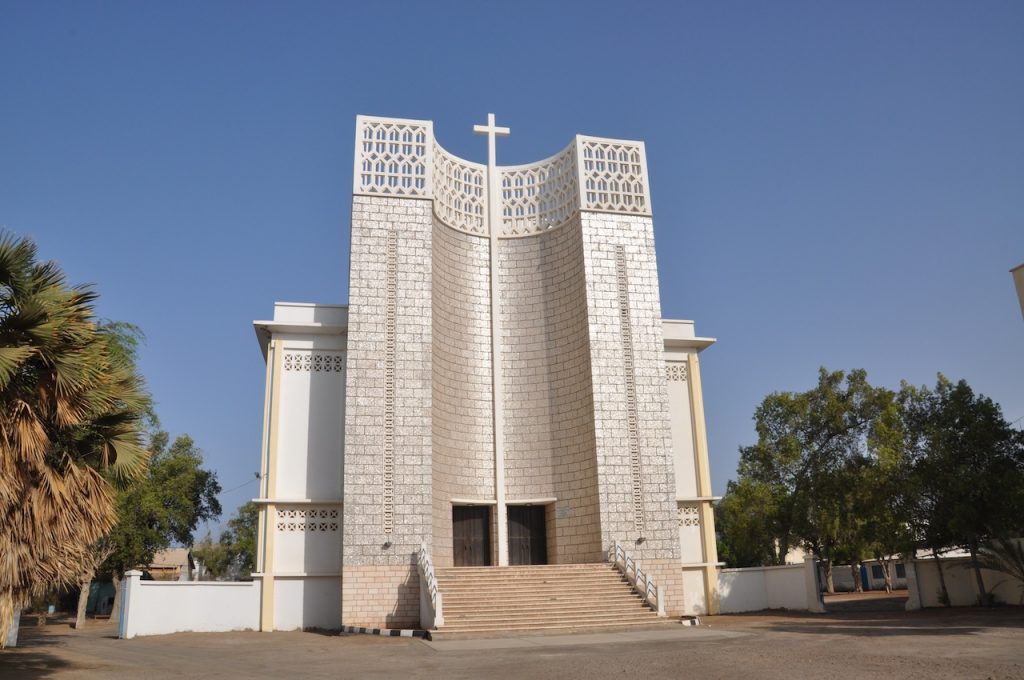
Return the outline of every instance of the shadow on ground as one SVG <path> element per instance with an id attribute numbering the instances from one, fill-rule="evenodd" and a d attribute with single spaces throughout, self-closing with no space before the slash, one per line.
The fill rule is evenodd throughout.
<path id="1" fill-rule="evenodd" d="M 832 595 L 825 595 L 824 600 L 826 610 L 831 613 L 878 612 L 904 612 L 908 597 L 906 591 L 891 594 L 879 593 L 867 593 Z"/>
<path id="2" fill-rule="evenodd" d="M 846 635 L 861 637 L 896 636 L 957 636 L 977 634 L 990 629 L 1024 628 L 1024 607 L 1012 606 L 981 608 L 928 609 L 908 612 L 897 609 L 866 611 L 858 607 L 846 608 L 829 606 L 828 613 L 816 615 L 803 612 L 776 611 L 708 617 L 704 619 L 709 625 L 727 628 L 748 628 L 776 632 L 815 636 Z"/>
<path id="3" fill-rule="evenodd" d="M 0 677 L 23 679 L 29 680 L 58 677 L 60 672 L 71 669 L 75 665 L 44 652 L 32 651 L 20 651 L 14 655 L 6 652 L 0 652 Z"/>
<path id="4" fill-rule="evenodd" d="M 66 626 L 64 622 L 51 620 L 47 625 L 53 628 L 45 633 L 36 624 L 36 616 L 22 618 L 20 626 L 17 648 L 0 651 L 0 677 L 24 679 L 29 680 L 58 677 L 61 672 L 72 669 L 75 665 L 47 651 L 47 648 L 55 648 L 61 646 L 60 636 L 52 634 L 56 630 Z"/>

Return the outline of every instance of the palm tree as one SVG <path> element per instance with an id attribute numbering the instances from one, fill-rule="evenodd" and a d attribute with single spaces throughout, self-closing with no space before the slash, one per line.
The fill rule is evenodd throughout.
<path id="1" fill-rule="evenodd" d="M 1024 587 L 1024 540 L 1009 540 L 991 539 L 979 550 L 979 560 L 981 568 L 1003 573 L 1008 576 L 1010 581 L 1018 581 Z M 1022 587 L 1018 604 L 1024 604 L 1024 589 Z M 993 590 L 1008 579 L 1004 579 L 992 586 Z"/>
<path id="2" fill-rule="evenodd" d="M 34 595 L 75 582 L 93 544 L 109 531 L 116 517 L 111 482 L 128 481 L 142 470 L 148 457 L 141 443 L 142 419 L 150 400 L 134 367 L 114 345 L 109 334 L 96 323 L 92 305 L 97 295 L 85 287 L 70 287 L 58 266 L 52 262 L 38 263 L 33 241 L 0 233 L 0 646 L 5 645 L 13 613 Z"/>

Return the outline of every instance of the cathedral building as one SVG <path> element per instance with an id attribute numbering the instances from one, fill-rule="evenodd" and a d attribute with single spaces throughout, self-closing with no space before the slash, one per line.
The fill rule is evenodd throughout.
<path id="1" fill-rule="evenodd" d="M 423 556 L 440 572 L 494 574 L 518 565 L 592 565 L 606 562 L 616 543 L 663 589 L 661 606 L 668 617 L 717 611 L 716 555 L 699 354 L 714 341 L 695 335 L 693 322 L 662 319 L 648 176 L 643 142 L 580 136 L 552 157 L 528 165 L 497 166 L 496 138 L 509 133 L 490 119 L 475 130 L 488 138 L 487 164 L 458 159 L 437 143 L 431 122 L 359 116 L 356 125 L 348 305 L 276 303 L 272 320 L 254 322 L 266 367 L 258 562 L 254 577 L 262 581 L 261 629 L 357 626 L 405 628 L 421 626 Z"/>

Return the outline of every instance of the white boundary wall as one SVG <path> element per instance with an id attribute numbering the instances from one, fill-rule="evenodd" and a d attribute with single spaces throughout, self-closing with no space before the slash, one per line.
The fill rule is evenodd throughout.
<path id="1" fill-rule="evenodd" d="M 128 571 L 124 581 L 119 636 L 123 638 L 184 632 L 220 632 L 244 630 L 259 630 L 261 584 L 258 580 L 250 582 L 191 582 L 141 581 L 141 571 Z"/>
<path id="2" fill-rule="evenodd" d="M 913 560 L 907 566 L 908 600 L 906 610 L 944 606 L 940 600 L 941 586 L 937 566 L 934 559 Z M 978 596 L 976 577 L 969 558 L 941 558 L 943 573 L 952 606 L 973 606 L 977 604 Z M 982 569 L 981 572 L 986 591 L 993 594 L 999 602 L 1010 604 L 1024 604 L 1024 584 L 1003 573 Z"/>
<path id="3" fill-rule="evenodd" d="M 724 614 L 776 609 L 804 610 L 819 613 L 824 611 L 817 576 L 817 560 L 809 556 L 802 565 L 792 565 L 718 570 L 718 586 L 720 601 L 720 612 Z"/>

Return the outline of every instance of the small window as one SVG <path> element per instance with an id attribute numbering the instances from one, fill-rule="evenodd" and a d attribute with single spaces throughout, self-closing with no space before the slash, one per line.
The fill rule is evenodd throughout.
<path id="1" fill-rule="evenodd" d="M 872 573 L 872 578 L 877 580 L 884 579 L 884 573 L 882 565 L 872 565 L 871 569 Z"/>
<path id="2" fill-rule="evenodd" d="M 905 565 L 901 563 L 897 563 L 895 566 L 895 574 L 898 579 L 906 579 L 906 574 Z"/>

